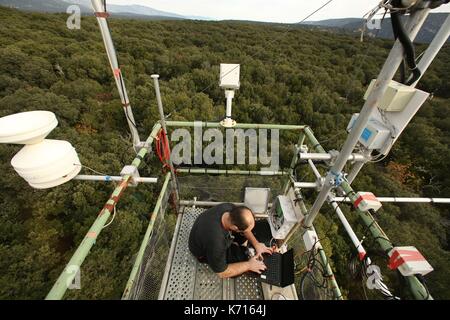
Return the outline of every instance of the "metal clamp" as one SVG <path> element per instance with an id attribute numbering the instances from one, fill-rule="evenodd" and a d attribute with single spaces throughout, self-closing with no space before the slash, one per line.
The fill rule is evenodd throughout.
<path id="1" fill-rule="evenodd" d="M 344 173 L 340 172 L 341 173 L 336 173 L 332 171 L 329 172 L 335 177 L 329 182 L 336 187 L 338 187 L 345 181 L 345 177 Z"/>

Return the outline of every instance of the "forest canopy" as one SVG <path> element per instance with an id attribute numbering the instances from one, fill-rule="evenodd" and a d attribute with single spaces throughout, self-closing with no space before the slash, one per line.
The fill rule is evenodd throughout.
<path id="1" fill-rule="evenodd" d="M 158 73 L 161 77 L 161 88 L 166 114 L 172 113 L 171 120 L 190 120 L 215 121 L 224 115 L 224 93 L 218 86 L 219 63 L 241 63 L 241 88 L 235 98 L 234 117 L 240 122 L 291 124 L 308 124 L 327 150 L 339 149 L 346 137 L 346 128 L 351 115 L 361 109 L 365 90 L 372 79 L 376 77 L 392 45 L 391 40 L 367 39 L 361 43 L 357 37 L 337 33 L 271 24 L 259 24 L 239 22 L 155 21 L 111 19 L 110 26 L 141 137 L 146 137 L 159 117 L 150 74 Z M 31 110 L 50 110 L 58 116 L 59 126 L 49 137 L 69 141 L 75 146 L 83 164 L 101 172 L 116 174 L 135 157 L 126 123 L 95 18 L 83 17 L 80 31 L 66 28 L 67 15 L 26 13 L 0 7 L 0 116 Z M 1 192 L 0 201 L 0 299 L 40 299 L 44 298 L 103 206 L 113 189 L 112 185 L 72 182 L 50 190 L 33 190 L 13 170 L 9 162 L 20 146 L 0 145 Z M 356 189 L 370 191 L 377 195 L 450 197 L 450 47 L 446 45 L 419 84 L 419 88 L 433 94 L 433 98 L 426 102 L 384 161 L 367 165 L 353 185 Z M 67 294 L 69 299 L 120 299 L 160 188 L 149 185 L 128 191 L 118 207 L 119 214 L 115 223 L 103 232 L 83 266 L 83 278 L 88 288 Z M 421 204 L 385 204 L 376 219 L 395 244 L 416 246 L 436 269 L 426 277 L 429 290 L 435 298 L 450 299 L 450 278 L 447 273 L 450 263 L 449 241 L 450 231 L 448 206 Z M 345 296 L 350 299 L 363 299 L 362 283 L 353 281 L 348 271 L 348 264 L 354 250 L 342 226 L 337 223 L 323 242 Z M 281 167 L 288 167 L 297 137 L 289 134 L 281 147 Z M 346 207 L 345 212 L 360 238 L 367 233 L 359 222 L 356 213 Z M 148 165 L 140 172 L 144 177 L 161 173 L 160 165 L 147 159 Z M 330 222 L 322 215 L 316 225 L 319 233 L 324 232 Z M 387 279 L 398 291 L 401 286 L 393 275 Z M 378 247 L 368 239 L 366 244 L 374 250 Z M 427 47 L 418 44 L 417 51 L 421 52 Z"/>

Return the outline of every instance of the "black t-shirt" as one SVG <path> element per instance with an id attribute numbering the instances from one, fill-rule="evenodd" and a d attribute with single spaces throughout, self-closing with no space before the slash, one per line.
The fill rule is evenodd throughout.
<path id="1" fill-rule="evenodd" d="M 215 273 L 221 273 L 227 269 L 227 263 L 226 259 L 227 255 L 227 249 L 232 245 L 232 238 L 231 233 L 222 227 L 221 220 L 223 214 L 232 210 L 234 205 L 230 203 L 224 203 L 207 210 L 200 215 L 194 223 L 190 233 L 189 242 L 189 248 L 193 255 L 199 258 L 206 258 L 208 264 Z"/>

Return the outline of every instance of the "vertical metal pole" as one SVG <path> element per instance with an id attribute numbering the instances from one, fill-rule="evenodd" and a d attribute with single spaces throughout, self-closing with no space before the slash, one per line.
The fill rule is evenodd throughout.
<path id="1" fill-rule="evenodd" d="M 345 165 L 365 127 L 372 113 L 385 93 L 390 82 L 393 78 L 403 58 L 403 54 L 404 50 L 402 45 L 398 39 L 394 45 L 379 75 L 373 90 L 366 101 L 354 126 L 333 166 L 327 176 L 324 184 L 305 220 L 305 226 L 310 227 L 316 217 L 334 185 L 333 180 L 340 175 Z M 428 8 L 418 11 L 411 15 L 406 28 L 409 32 L 411 39 L 414 39 L 422 26 L 430 10 Z"/>
<path id="2" fill-rule="evenodd" d="M 166 134 L 168 141 L 169 139 L 166 124 L 165 117 L 162 100 L 160 91 L 159 80 L 159 75 L 155 74 L 150 76 L 154 80 L 154 84 L 157 102 L 159 112 L 160 116 L 160 121 L 162 128 Z M 171 156 L 168 158 L 172 179 L 172 184 L 174 189 L 175 201 L 178 210 L 179 200 L 179 189 L 178 182 L 175 170 L 173 164 Z M 169 150 L 169 154 L 171 155 L 170 143 L 168 143 Z"/>
<path id="3" fill-rule="evenodd" d="M 288 171 L 288 175 L 285 184 L 284 190 L 284 194 L 286 195 L 289 189 L 289 187 L 291 183 L 291 176 L 293 175 L 295 167 L 297 163 L 298 159 L 298 153 L 305 140 L 305 133 L 302 131 L 299 137 L 298 143 L 294 146 L 294 154 Z"/>
<path id="4" fill-rule="evenodd" d="M 96 15 L 103 39 L 107 54 L 114 77 L 126 118 L 132 137 L 134 147 L 142 147 L 135 121 L 122 74 L 118 64 L 116 52 L 109 29 L 107 21 L 107 14 L 101 0 L 91 0 L 94 11 Z"/>

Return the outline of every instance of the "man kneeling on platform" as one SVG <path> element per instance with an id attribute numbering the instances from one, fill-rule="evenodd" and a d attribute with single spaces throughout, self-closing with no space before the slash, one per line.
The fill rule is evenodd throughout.
<path id="1" fill-rule="evenodd" d="M 273 249 L 266 246 L 265 242 L 270 246 L 271 235 L 269 223 L 265 220 L 256 221 L 253 213 L 248 207 L 242 206 L 235 206 L 230 203 L 223 203 L 207 210 L 200 215 L 194 223 L 189 238 L 189 248 L 192 254 L 202 263 L 207 263 L 216 274 L 221 278 L 229 278 L 237 276 L 249 271 L 259 274 L 267 269 L 262 260 L 262 253 L 273 254 Z M 250 245 L 254 248 L 255 254 L 252 258 L 249 248 L 246 244 Z"/>

